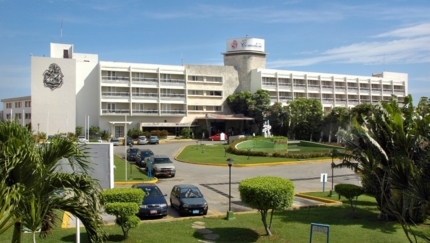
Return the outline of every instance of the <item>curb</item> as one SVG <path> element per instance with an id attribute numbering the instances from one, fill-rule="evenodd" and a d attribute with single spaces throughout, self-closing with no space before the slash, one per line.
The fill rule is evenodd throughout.
<path id="1" fill-rule="evenodd" d="M 316 201 L 324 202 L 324 203 L 332 205 L 341 205 L 344 204 L 340 201 L 328 199 L 312 196 L 307 195 L 299 193 L 296 193 L 295 196 L 310 199 Z"/>

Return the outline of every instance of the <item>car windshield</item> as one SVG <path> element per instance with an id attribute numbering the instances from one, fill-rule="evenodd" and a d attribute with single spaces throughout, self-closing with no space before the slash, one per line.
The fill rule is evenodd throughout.
<path id="1" fill-rule="evenodd" d="M 114 142 L 118 142 L 120 140 L 116 139 L 112 139 L 111 141 Z"/>
<path id="2" fill-rule="evenodd" d="M 142 157 L 148 157 L 152 155 L 153 155 L 153 153 L 148 151 L 142 151 L 141 154 Z"/>
<path id="3" fill-rule="evenodd" d="M 183 198 L 201 198 L 203 197 L 199 189 L 195 188 L 182 188 L 180 192 L 180 197 Z"/>
<path id="4" fill-rule="evenodd" d="M 141 188 L 145 193 L 145 198 L 151 198 L 163 196 L 160 190 L 158 189 L 160 188 L 154 187 L 141 187 Z"/>
<path id="5" fill-rule="evenodd" d="M 150 139 L 157 139 L 159 138 L 155 136 L 151 136 Z"/>
<path id="6" fill-rule="evenodd" d="M 155 164 L 168 163 L 172 163 L 169 158 L 154 158 L 154 162 Z"/>
<path id="7" fill-rule="evenodd" d="M 138 152 L 138 149 L 134 148 L 132 150 L 131 148 L 129 152 L 133 154 L 134 154 Z"/>

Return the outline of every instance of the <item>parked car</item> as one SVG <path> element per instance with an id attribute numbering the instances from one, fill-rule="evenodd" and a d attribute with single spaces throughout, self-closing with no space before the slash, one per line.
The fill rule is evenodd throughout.
<path id="1" fill-rule="evenodd" d="M 209 140 L 214 141 L 223 141 L 228 140 L 228 135 L 224 133 L 218 133 L 209 137 Z"/>
<path id="2" fill-rule="evenodd" d="M 142 203 L 139 207 L 139 212 L 138 210 L 137 216 L 141 217 L 148 216 L 158 216 L 162 217 L 167 215 L 168 205 L 167 207 L 167 202 L 165 198 L 168 194 L 163 194 L 159 188 L 154 184 L 136 184 L 131 187 L 136 188 L 142 189 L 145 193 Z"/>
<path id="3" fill-rule="evenodd" d="M 113 146 L 119 146 L 120 145 L 119 140 L 118 138 L 112 138 L 111 141 L 112 144 L 113 142 Z"/>
<path id="4" fill-rule="evenodd" d="M 170 203 L 171 207 L 177 208 L 181 216 L 186 215 L 206 215 L 208 210 L 208 204 L 200 191 L 196 186 L 187 184 L 181 184 L 179 185 L 175 185 L 172 189 L 170 196 Z"/>
<path id="5" fill-rule="evenodd" d="M 127 143 L 125 144 L 129 145 L 133 145 L 134 143 L 134 141 L 132 137 L 127 137 Z"/>
<path id="6" fill-rule="evenodd" d="M 145 165 L 147 168 L 151 160 L 152 166 L 152 175 L 155 176 L 168 176 L 175 177 L 176 171 L 175 165 L 173 163 L 168 156 L 164 155 L 152 155 L 152 156 L 145 158 Z"/>
<path id="7" fill-rule="evenodd" d="M 138 143 L 139 145 L 143 145 L 148 143 L 148 141 L 146 137 L 147 136 L 139 136 L 138 139 Z"/>
<path id="8" fill-rule="evenodd" d="M 158 136 L 150 136 L 148 143 L 151 144 L 159 144 L 159 140 Z"/>
<path id="9" fill-rule="evenodd" d="M 84 143 L 88 142 L 88 141 L 85 136 L 78 136 L 78 142 Z M 49 141 L 49 138 L 48 139 Z"/>
<path id="10" fill-rule="evenodd" d="M 136 148 L 131 148 L 127 149 L 127 160 L 130 161 L 135 161 L 136 157 L 136 156 L 140 151 L 140 149 Z"/>
<path id="11" fill-rule="evenodd" d="M 136 165 L 140 167 L 146 167 L 145 158 L 149 157 L 155 154 L 149 149 L 140 149 L 140 150 L 137 154 L 135 160 Z"/>

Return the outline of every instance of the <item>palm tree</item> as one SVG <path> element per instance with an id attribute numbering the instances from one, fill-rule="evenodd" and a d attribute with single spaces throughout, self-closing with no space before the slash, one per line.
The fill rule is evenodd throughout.
<path id="1" fill-rule="evenodd" d="M 35 233 L 40 230 L 40 236 L 45 237 L 49 234 L 51 229 L 57 222 L 55 215 L 56 210 L 67 211 L 79 218 L 86 228 L 90 242 L 103 242 L 106 236 L 102 228 L 103 222 L 100 215 L 100 205 L 101 189 L 99 183 L 88 176 L 89 165 L 84 146 L 64 138 L 56 138 L 49 143 L 41 144 L 36 143 L 31 132 L 14 122 L 0 122 L 0 163 L 3 171 L 11 165 L 13 157 L 16 161 L 12 169 L 7 171 L 5 181 L 10 187 L 19 185 L 22 190 L 19 194 L 20 197 L 15 208 L 11 211 L 18 220 L 15 224 L 12 242 L 21 242 L 21 237 L 23 226 L 33 231 L 33 242 L 36 242 Z M 62 166 L 69 166 L 73 169 L 73 173 L 62 172 Z"/>
<path id="2" fill-rule="evenodd" d="M 401 224 L 406 235 L 410 242 L 418 241 L 408 223 L 422 222 L 430 213 L 429 207 L 430 203 L 430 180 L 429 176 L 430 168 L 429 160 L 430 151 L 429 147 L 430 137 L 430 106 L 426 103 L 420 102 L 417 108 L 413 107 L 411 95 L 405 98 L 404 107 L 399 107 L 394 96 L 390 102 L 383 102 L 375 106 L 372 112 L 363 117 L 362 123 L 358 122 L 356 118 L 353 119 L 354 126 L 351 132 L 341 130 L 338 134 L 346 144 L 347 152 L 339 154 L 344 160 L 336 167 L 346 167 L 354 169 L 362 175 L 362 183 L 367 193 L 374 195 L 382 216 L 396 218 Z M 427 236 L 422 237 L 429 240 Z"/>

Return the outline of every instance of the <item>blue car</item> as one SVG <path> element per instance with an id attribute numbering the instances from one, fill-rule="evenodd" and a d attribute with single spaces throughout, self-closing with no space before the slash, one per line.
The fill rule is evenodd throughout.
<path id="1" fill-rule="evenodd" d="M 148 141 L 149 144 L 159 144 L 159 140 L 158 136 L 150 136 L 149 140 Z"/>
<path id="2" fill-rule="evenodd" d="M 152 184 L 136 184 L 131 187 L 134 188 L 138 188 L 144 191 L 145 193 L 142 203 L 139 207 L 139 211 L 137 214 L 138 217 L 162 217 L 167 215 L 168 206 L 165 198 L 168 194 L 162 194 L 161 190 L 156 185 Z"/>

